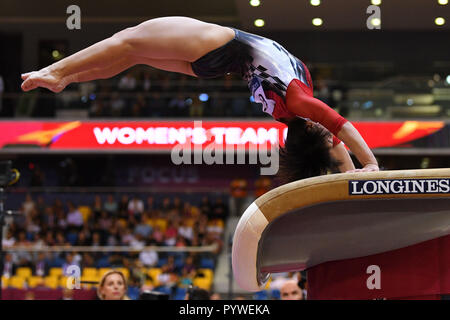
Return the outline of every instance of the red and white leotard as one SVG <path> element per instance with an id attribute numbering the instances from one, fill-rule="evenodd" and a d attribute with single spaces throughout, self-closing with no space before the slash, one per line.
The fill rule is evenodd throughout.
<path id="1" fill-rule="evenodd" d="M 347 120 L 321 101 L 313 97 L 313 86 L 310 74 L 305 64 L 290 53 L 278 43 L 267 38 L 234 29 L 235 37 L 225 45 L 210 52 L 199 59 L 191 63 L 192 69 L 199 78 L 213 78 L 229 73 L 237 73 L 246 79 L 255 101 L 262 104 L 263 111 L 270 114 L 278 121 L 286 122 L 295 117 L 299 117 L 320 123 L 334 135 L 334 146 L 341 141 L 335 137 Z"/>

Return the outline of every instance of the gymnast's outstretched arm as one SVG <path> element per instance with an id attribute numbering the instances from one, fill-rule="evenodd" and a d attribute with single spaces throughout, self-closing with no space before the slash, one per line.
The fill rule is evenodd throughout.
<path id="1" fill-rule="evenodd" d="M 340 172 L 352 172 L 356 169 L 351 158 L 343 143 L 341 141 L 340 143 L 333 147 L 330 152 L 333 157 L 340 162 L 339 169 Z"/>
<path id="2" fill-rule="evenodd" d="M 301 87 L 293 85 L 288 92 L 286 97 L 288 110 L 297 115 L 304 118 L 310 119 L 321 124 L 338 138 L 343 141 L 348 148 L 352 151 L 363 167 L 362 169 L 353 169 L 348 163 L 348 159 L 340 149 L 334 150 L 334 156 L 338 155 L 340 161 L 344 160 L 346 164 L 339 169 L 348 168 L 345 172 L 375 171 L 379 171 L 377 160 L 368 146 L 360 134 L 349 121 L 346 120 L 322 101 L 305 93 Z"/>
<path id="3" fill-rule="evenodd" d="M 348 172 L 373 171 L 379 171 L 378 163 L 375 157 L 370 149 L 367 144 L 359 133 L 350 122 L 346 122 L 342 127 L 338 134 L 338 138 L 345 142 L 347 146 L 355 155 L 363 167 L 362 169 L 357 169 L 351 170 Z"/>

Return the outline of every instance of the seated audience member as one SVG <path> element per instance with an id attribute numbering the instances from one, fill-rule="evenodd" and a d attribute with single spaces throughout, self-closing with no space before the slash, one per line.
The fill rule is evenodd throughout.
<path id="1" fill-rule="evenodd" d="M 125 277 L 123 273 L 117 270 L 110 270 L 104 274 L 99 283 L 97 291 L 98 298 L 101 300 L 130 300 L 126 295 L 127 289 L 127 282 Z"/>
<path id="2" fill-rule="evenodd" d="M 280 294 L 281 300 L 303 300 L 303 293 L 302 289 L 298 286 L 298 281 L 297 281 L 293 279 L 289 279 L 284 282 L 284 283 L 280 288 Z"/>

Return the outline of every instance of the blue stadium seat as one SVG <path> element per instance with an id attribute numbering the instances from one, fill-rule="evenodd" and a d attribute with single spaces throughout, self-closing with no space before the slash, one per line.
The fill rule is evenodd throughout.
<path id="1" fill-rule="evenodd" d="M 281 295 L 279 290 L 275 289 L 273 290 L 271 290 L 271 294 L 270 294 L 273 299 L 281 300 L 279 299 L 281 299 Z"/>
<path id="2" fill-rule="evenodd" d="M 161 293 L 168 294 L 170 297 L 172 293 L 172 292 L 171 288 L 170 288 L 166 286 L 159 286 L 154 289 L 154 291 L 156 291 Z"/>
<path id="3" fill-rule="evenodd" d="M 184 264 L 184 259 L 179 257 L 175 259 L 175 266 L 176 268 L 181 270 L 183 268 Z"/>
<path id="4" fill-rule="evenodd" d="M 108 256 L 103 256 L 105 257 L 100 258 L 97 263 L 96 266 L 98 268 L 107 268 L 111 267 Z"/>
<path id="5" fill-rule="evenodd" d="M 50 259 L 49 266 L 51 268 L 61 268 L 63 265 L 65 261 L 64 259 L 57 257 L 55 258 L 51 260 Z"/>
<path id="6" fill-rule="evenodd" d="M 200 268 L 210 269 L 214 269 L 215 266 L 214 261 L 213 259 L 207 258 L 202 258 L 200 262 Z"/>
<path id="7" fill-rule="evenodd" d="M 253 295 L 253 299 L 256 300 L 268 300 L 268 294 L 266 290 L 261 291 L 257 292 Z"/>
<path id="8" fill-rule="evenodd" d="M 139 298 L 140 291 L 139 287 L 128 287 L 127 296 L 132 300 L 138 300 Z"/>
<path id="9" fill-rule="evenodd" d="M 76 243 L 78 238 L 78 235 L 75 233 L 69 233 L 68 235 L 67 233 L 66 239 L 73 247 Z"/>
<path id="10" fill-rule="evenodd" d="M 184 300 L 187 290 L 186 288 L 177 288 L 175 295 L 174 300 Z"/>
<path id="11" fill-rule="evenodd" d="M 157 267 L 160 268 L 165 265 L 167 264 L 168 260 L 167 258 L 159 258 L 158 260 Z"/>

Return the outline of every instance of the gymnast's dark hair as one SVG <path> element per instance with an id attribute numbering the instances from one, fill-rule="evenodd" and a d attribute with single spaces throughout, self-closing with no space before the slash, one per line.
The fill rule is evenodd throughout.
<path id="1" fill-rule="evenodd" d="M 280 147 L 280 158 L 278 176 L 282 183 L 287 183 L 307 178 L 326 174 L 330 171 L 337 171 L 340 162 L 333 158 L 330 153 L 331 147 L 328 142 L 331 133 L 319 127 L 307 125 L 307 121 L 300 118 L 296 118 L 288 123 L 288 131 L 284 147 Z"/>

